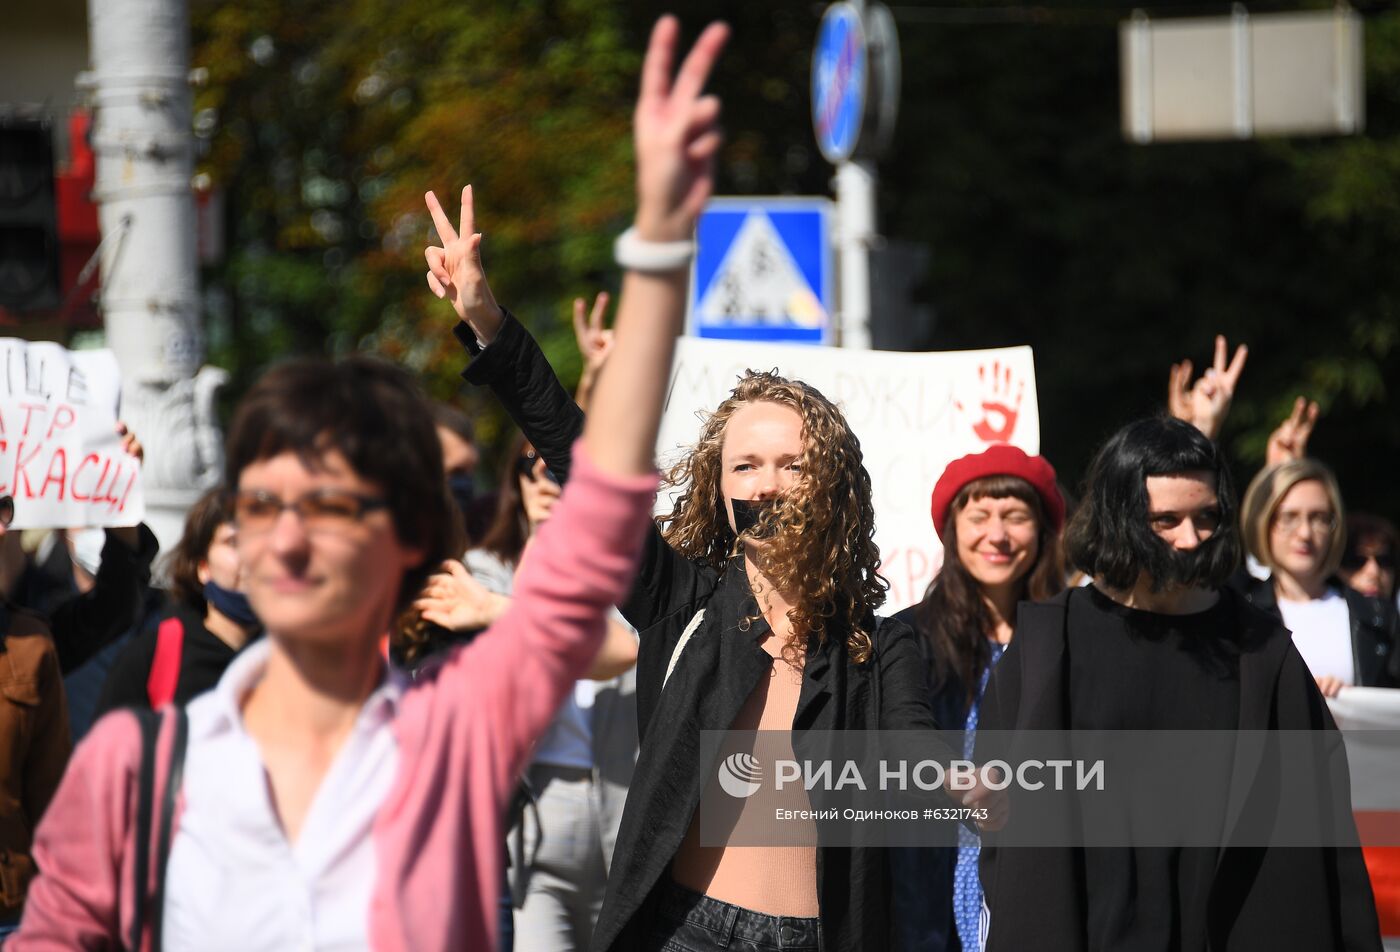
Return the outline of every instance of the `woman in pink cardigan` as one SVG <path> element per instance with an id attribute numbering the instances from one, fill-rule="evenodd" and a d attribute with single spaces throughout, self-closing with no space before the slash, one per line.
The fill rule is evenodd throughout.
<path id="1" fill-rule="evenodd" d="M 215 690 L 190 703 L 183 775 L 155 787 L 156 816 L 167 785 L 176 798 L 172 828 L 151 833 L 169 867 L 136 887 L 138 858 L 150 845 L 136 842 L 141 726 L 125 711 L 104 718 L 78 750 L 35 839 L 38 873 L 22 922 L 6 950 L 63 949 L 486 949 L 493 946 L 502 859 L 502 813 L 529 749 L 601 643 L 608 609 L 628 591 L 656 488 L 652 452 L 687 284 L 683 249 L 710 189 L 719 104 L 700 93 L 727 32 L 715 25 L 704 33 L 671 83 L 678 24 L 665 17 L 652 34 L 635 121 L 638 209 L 635 230 L 618 248 L 625 272 L 612 361 L 597 385 L 569 485 L 517 578 L 514 605 L 486 632 L 410 683 L 385 666 L 378 646 L 391 621 L 448 553 L 448 502 L 432 418 L 405 374 L 373 359 L 287 363 L 268 373 L 246 396 L 230 430 L 227 465 L 249 598 L 269 636 L 231 665 Z M 459 237 L 429 193 L 446 258 L 432 264 L 448 276 L 479 274 L 470 190 L 466 189 Z M 433 280 L 435 292 L 457 304 L 490 295 L 484 284 Z M 165 716 L 157 746 L 155 777 L 165 778 L 177 737 L 175 716 Z"/>

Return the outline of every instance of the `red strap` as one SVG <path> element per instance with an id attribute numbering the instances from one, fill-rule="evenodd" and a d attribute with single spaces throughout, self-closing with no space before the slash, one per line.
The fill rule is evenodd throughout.
<path id="1" fill-rule="evenodd" d="M 162 621 L 158 627 L 156 649 L 147 682 L 147 693 L 153 710 L 158 710 L 174 700 L 180 668 L 184 634 L 183 626 L 179 618 L 172 616 Z"/>

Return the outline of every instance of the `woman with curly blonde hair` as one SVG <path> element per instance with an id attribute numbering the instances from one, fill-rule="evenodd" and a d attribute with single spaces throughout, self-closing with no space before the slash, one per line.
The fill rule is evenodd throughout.
<path id="1" fill-rule="evenodd" d="M 886 590 L 879 576 L 870 481 L 858 441 L 838 408 L 810 385 L 751 370 L 703 425 L 698 444 L 668 475 L 683 491 L 646 543 L 637 581 L 619 609 L 639 634 L 637 689 L 640 749 L 592 945 L 595 950 L 728 949 L 745 952 L 762 948 L 848 950 L 891 948 L 889 875 L 886 850 L 868 847 L 746 846 L 701 842 L 698 807 L 702 797 L 718 797 L 715 751 L 702 748 L 702 731 L 790 731 L 795 746 L 810 731 L 933 728 L 923 668 L 909 627 L 875 618 Z M 582 428 L 582 416 L 528 332 L 491 297 L 477 257 L 475 306 L 458 307 L 457 337 L 474 357 L 464 377 L 491 387 L 554 473 L 567 482 L 570 446 Z M 1003 822 L 1003 799 L 979 786 L 965 802 L 990 809 L 989 829 Z M 683 261 L 652 278 L 685 285 Z"/>
<path id="2" fill-rule="evenodd" d="M 750 370 L 706 421 L 695 449 L 666 475 L 668 485 L 685 487 L 670 514 L 661 518 L 666 542 L 682 556 L 719 571 L 742 549 L 734 529 L 733 501 L 722 492 L 726 472 L 723 449 L 730 420 L 756 403 L 791 410 L 799 421 L 801 450 L 787 465 L 788 471 L 806 478 L 784 481 L 779 493 L 759 492 L 764 505 L 756 511 L 749 539 L 763 541 L 742 547 L 752 564 L 749 574 L 756 597 L 788 597 L 789 636 L 783 647 L 784 658 L 798 664 L 806 648 L 804 633 L 825 640 L 829 623 L 841 627 L 851 659 L 864 663 L 871 655 L 870 615 L 884 603 L 887 584 L 877 573 L 881 557 L 873 540 L 874 519 L 869 476 L 863 465 L 860 444 L 838 408 L 813 387 L 775 374 Z M 792 426 L 789 414 L 769 413 L 773 419 Z"/>

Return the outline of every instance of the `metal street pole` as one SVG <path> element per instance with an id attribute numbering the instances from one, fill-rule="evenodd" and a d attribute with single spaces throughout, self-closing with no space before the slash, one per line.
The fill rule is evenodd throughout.
<path id="1" fill-rule="evenodd" d="M 108 345 L 115 353 L 123 376 L 122 415 L 146 446 L 144 481 L 149 524 L 167 550 L 180 538 L 185 512 L 202 491 L 220 480 L 223 444 L 213 414 L 213 397 L 227 377 L 222 370 L 200 367 L 204 354 L 197 272 L 194 199 L 190 184 L 193 167 L 192 100 L 189 81 L 189 27 L 186 0 L 89 0 L 92 72 L 79 77 L 79 86 L 90 94 L 94 114 L 92 138 L 96 162 L 95 193 L 102 239 L 100 300 Z"/>
<path id="2" fill-rule="evenodd" d="M 840 344 L 843 348 L 865 350 L 871 348 L 871 300 L 869 252 L 876 237 L 876 194 L 877 178 L 874 162 L 851 159 L 838 164 L 835 182 L 838 210 L 841 303 Z"/>
<path id="3" fill-rule="evenodd" d="M 823 15 L 813 56 L 812 99 L 814 132 L 823 155 L 836 166 L 836 240 L 840 257 L 839 336 L 840 347 L 869 350 L 872 344 L 871 319 L 870 254 L 879 237 L 876 228 L 876 159 L 889 145 L 897 116 L 900 70 L 897 34 L 892 14 L 883 4 L 851 0 L 832 4 Z"/>
<path id="4" fill-rule="evenodd" d="M 872 162 L 849 158 L 838 165 L 835 186 L 838 207 L 841 303 L 840 344 L 843 348 L 864 350 L 871 349 L 870 323 L 871 312 L 869 249 L 876 234 L 876 170 Z M 851 5 L 863 20 L 867 9 L 865 0 L 851 0 Z"/>

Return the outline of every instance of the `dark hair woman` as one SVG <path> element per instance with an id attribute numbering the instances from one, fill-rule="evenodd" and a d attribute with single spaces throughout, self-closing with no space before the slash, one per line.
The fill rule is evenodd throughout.
<path id="1" fill-rule="evenodd" d="M 1346 545 L 1339 563 L 1338 575 L 1348 586 L 1366 597 L 1383 599 L 1393 609 L 1396 593 L 1396 558 L 1400 548 L 1400 537 L 1391 521 L 1371 513 L 1352 511 L 1347 514 L 1346 531 Z"/>
<path id="2" fill-rule="evenodd" d="M 1114 806 L 1057 797 L 1045 814 L 1022 809 L 1035 795 L 1013 792 L 1011 833 L 1066 823 L 1113 831 L 1112 849 L 1069 844 L 1022 849 L 1002 834 L 986 837 L 978 864 L 990 917 L 985 952 L 1019 952 L 1026 949 L 1380 949 L 1379 930 L 1352 819 L 1344 747 L 1327 710 L 1285 628 L 1222 587 L 1240 557 L 1234 493 L 1228 466 L 1216 444 L 1182 420 L 1155 418 L 1131 423 L 1110 437 L 1089 466 L 1084 496 L 1066 530 L 1068 557 L 1094 581 L 1018 611 L 1016 637 L 999 664 L 982 702 L 978 756 L 1023 763 L 1028 739 L 1043 731 L 1121 737 L 1121 731 L 1194 732 L 1191 754 L 1177 759 L 1149 740 L 1133 737 L 1134 747 L 1169 765 L 1190 793 L 1152 789 L 1153 795 L 1191 799 L 1190 813 L 1203 837 L 1143 838 L 1134 819 L 1148 809 L 1141 784 Z M 1245 746 L 1237 738 L 1263 730 L 1319 732 L 1284 755 L 1281 741 Z"/>
<path id="3" fill-rule="evenodd" d="M 444 469 L 450 494 L 463 521 L 463 530 L 468 540 L 480 539 L 495 508 L 493 494 L 479 494 L 476 475 L 480 459 L 473 423 L 463 412 L 451 405 L 436 401 L 430 405 L 435 427 L 442 448 Z"/>
<path id="4" fill-rule="evenodd" d="M 913 626 L 930 672 L 930 700 L 936 722 L 948 729 L 963 728 L 963 755 L 971 759 L 980 705 L 991 671 L 1014 636 L 1015 608 L 1020 601 L 1049 599 L 1064 588 L 1065 577 L 1060 538 L 1066 509 L 1051 465 L 1041 456 L 1030 456 L 1014 446 L 999 445 L 950 463 L 935 486 L 932 499 L 932 523 L 944 546 L 944 563 L 921 602 L 894 616 Z M 956 847 L 898 848 L 892 851 L 896 927 L 900 949 L 936 952 L 952 949 L 978 951 L 982 897 L 977 877 L 978 838 L 970 829 L 958 828 Z"/>
<path id="5" fill-rule="evenodd" d="M 229 494 L 220 488 L 204 494 L 189 511 L 181 539 L 166 562 L 171 607 L 158 624 L 132 638 L 118 656 L 106 680 L 98 708 L 99 715 L 120 707 L 158 707 L 169 701 L 182 705 L 215 686 L 232 659 L 261 632 L 258 620 L 240 589 L 240 564 Z"/>
<path id="6" fill-rule="evenodd" d="M 1114 590 L 1132 590 L 1144 572 L 1156 588 L 1191 585 L 1213 590 L 1224 584 L 1240 564 L 1241 550 L 1236 526 L 1237 512 L 1232 475 L 1216 445 L 1194 428 L 1179 421 L 1153 417 L 1125 425 L 1098 450 L 1085 482 L 1096 491 L 1085 495 L 1065 534 L 1066 557 L 1076 566 Z M 1160 542 L 1161 534 L 1176 527 L 1164 524 L 1173 517 L 1152 513 L 1146 480 L 1153 475 L 1198 472 L 1212 474 L 1219 503 L 1210 516 L 1215 532 L 1188 552 L 1174 552 Z"/>
<path id="7" fill-rule="evenodd" d="M 534 527 L 546 517 L 554 499 L 558 496 L 558 485 L 540 463 L 541 478 L 536 478 L 537 453 L 523 436 L 517 436 L 500 468 L 496 504 L 493 516 L 476 548 L 490 554 L 496 560 L 512 568 L 517 564 Z"/>

